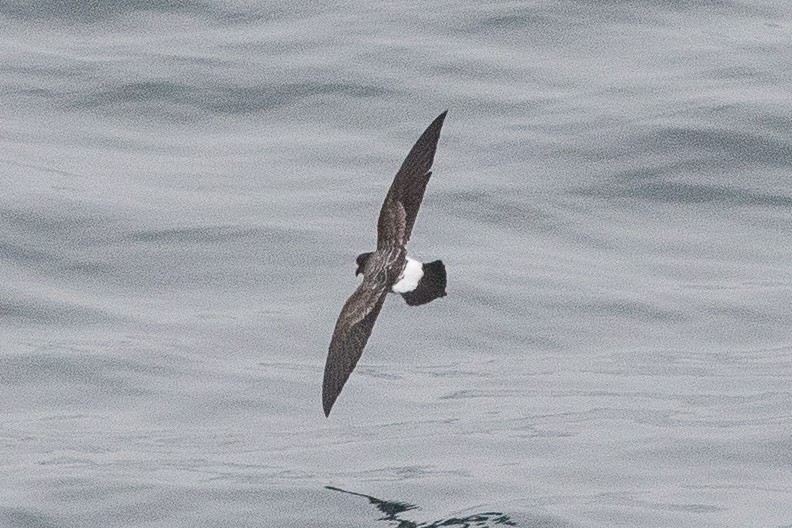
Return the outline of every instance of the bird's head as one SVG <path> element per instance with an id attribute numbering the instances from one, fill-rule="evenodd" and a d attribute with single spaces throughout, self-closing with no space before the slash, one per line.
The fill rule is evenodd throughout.
<path id="1" fill-rule="evenodd" d="M 356 259 L 357 267 L 355 274 L 356 276 L 363 273 L 367 262 L 370 257 L 373 253 L 369 252 L 358 255 Z"/>

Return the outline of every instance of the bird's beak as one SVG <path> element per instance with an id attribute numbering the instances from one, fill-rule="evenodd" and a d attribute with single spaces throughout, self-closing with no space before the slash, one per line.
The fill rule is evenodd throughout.
<path id="1" fill-rule="evenodd" d="M 361 275 L 362 271 L 360 267 L 358 267 L 355 272 L 355 276 Z"/>

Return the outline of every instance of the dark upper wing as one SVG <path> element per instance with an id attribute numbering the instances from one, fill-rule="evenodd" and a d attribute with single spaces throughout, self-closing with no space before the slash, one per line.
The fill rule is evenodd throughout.
<path id="1" fill-rule="evenodd" d="M 325 415 L 329 416 L 330 411 L 351 373 L 354 369 L 362 353 L 387 294 L 387 283 L 380 284 L 373 278 L 366 278 L 345 303 L 337 321 L 329 349 L 324 372 L 323 391 L 323 404 Z"/>
<path id="2" fill-rule="evenodd" d="M 422 134 L 410 151 L 396 175 L 382 206 L 378 222 L 378 249 L 391 245 L 405 245 L 409 240 L 411 233 L 424 193 L 427 184 L 431 175 L 430 169 L 432 165 L 440 133 L 447 111 L 439 115 Z M 403 207 L 403 214 L 398 210 Z"/>

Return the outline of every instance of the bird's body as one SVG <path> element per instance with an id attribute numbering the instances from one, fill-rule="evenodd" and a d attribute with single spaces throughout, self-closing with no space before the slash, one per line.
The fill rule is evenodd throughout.
<path id="1" fill-rule="evenodd" d="M 440 260 L 425 264 L 408 257 L 406 249 L 425 189 L 431 175 L 430 171 L 446 112 L 442 112 L 424 132 L 413 147 L 397 173 L 382 206 L 378 222 L 377 250 L 357 256 L 357 274 L 363 274 L 363 281 L 344 305 L 337 321 L 326 361 L 323 386 L 323 404 L 325 415 L 329 415 L 334 403 L 361 355 L 388 292 L 401 294 L 409 306 L 424 304 L 445 295 L 446 279 L 445 267 Z"/>

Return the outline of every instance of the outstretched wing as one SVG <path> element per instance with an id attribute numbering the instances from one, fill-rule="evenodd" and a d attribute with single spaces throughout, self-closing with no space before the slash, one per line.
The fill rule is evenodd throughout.
<path id="1" fill-rule="evenodd" d="M 344 305 L 337 321 L 330 345 L 325 367 L 323 386 L 323 406 L 326 417 L 328 416 L 344 385 L 357 364 L 369 337 L 387 294 L 387 283 L 378 284 L 374 277 L 365 279 Z"/>
<path id="2" fill-rule="evenodd" d="M 378 222 L 378 250 L 391 245 L 403 246 L 409 241 L 411 233 L 424 193 L 427 184 L 431 175 L 430 169 L 432 165 L 440 133 L 447 111 L 439 115 L 422 134 L 410 151 L 396 175 L 382 206 Z"/>

